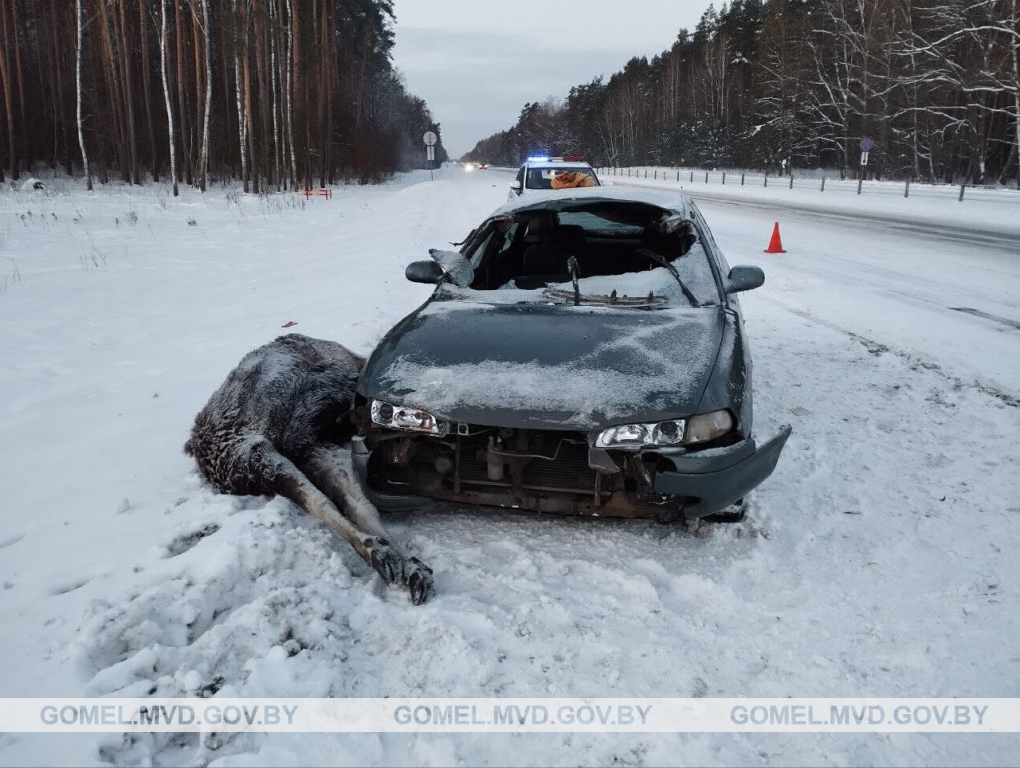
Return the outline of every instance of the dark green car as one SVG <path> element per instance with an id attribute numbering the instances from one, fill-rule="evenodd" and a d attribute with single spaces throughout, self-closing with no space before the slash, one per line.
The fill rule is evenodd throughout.
<path id="1" fill-rule="evenodd" d="M 686 194 L 612 187 L 533 194 L 501 207 L 469 235 L 458 252 L 432 250 L 432 259 L 408 265 L 407 279 L 437 284 L 429 300 L 389 331 L 370 358 L 359 382 L 355 405 L 355 464 L 370 496 L 383 508 L 407 507 L 424 497 L 453 502 L 568 514 L 673 518 L 741 515 L 734 505 L 772 473 L 791 430 L 787 426 L 761 446 L 752 437 L 751 363 L 736 293 L 763 285 L 764 273 L 757 267 L 739 266 L 729 269 L 700 212 Z"/>

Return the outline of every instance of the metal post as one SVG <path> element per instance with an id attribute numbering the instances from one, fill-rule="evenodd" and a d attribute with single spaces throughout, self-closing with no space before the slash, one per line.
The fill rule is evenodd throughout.
<path id="1" fill-rule="evenodd" d="M 791 171 L 789 178 L 789 188 L 792 189 L 793 187 L 794 177 L 792 173 L 792 168 Z"/>
<path id="2" fill-rule="evenodd" d="M 678 169 L 677 174 L 677 182 L 679 182 L 680 176 L 680 172 Z"/>
<path id="3" fill-rule="evenodd" d="M 863 177 L 864 176 L 859 176 L 858 184 L 857 189 L 857 195 L 860 195 L 862 191 Z"/>
<path id="4" fill-rule="evenodd" d="M 644 173 L 644 178 L 647 179 L 647 168 L 645 168 Z"/>
<path id="5" fill-rule="evenodd" d="M 705 178 L 705 183 L 708 184 L 709 180 L 709 173 L 710 172 L 706 171 Z"/>
<path id="6" fill-rule="evenodd" d="M 741 186 L 744 186 L 745 182 L 745 173 L 741 173 Z"/>
<path id="7" fill-rule="evenodd" d="M 722 175 L 722 185 L 725 185 L 726 181 L 726 172 L 724 171 Z"/>
<path id="8" fill-rule="evenodd" d="M 963 201 L 966 185 L 965 183 L 960 185 L 959 201 Z"/>
<path id="9" fill-rule="evenodd" d="M 908 178 L 905 183 L 905 191 L 904 196 L 905 198 L 909 197 L 910 180 Z"/>
<path id="10" fill-rule="evenodd" d="M 764 179 L 764 187 L 767 188 L 768 184 L 768 173 L 766 168 Z"/>

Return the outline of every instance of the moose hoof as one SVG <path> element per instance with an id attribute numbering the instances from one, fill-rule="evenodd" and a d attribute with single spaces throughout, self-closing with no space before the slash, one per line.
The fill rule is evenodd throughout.
<path id="1" fill-rule="evenodd" d="M 405 571 L 404 582 L 408 589 L 413 605 L 421 605 L 433 596 L 434 592 L 433 573 L 431 569 L 416 558 L 412 558 L 405 563 Z"/>
<path id="2" fill-rule="evenodd" d="M 377 572 L 386 583 L 392 585 L 402 581 L 405 561 L 403 557 L 398 553 L 386 539 L 378 538 L 365 539 L 364 545 L 368 562 Z"/>

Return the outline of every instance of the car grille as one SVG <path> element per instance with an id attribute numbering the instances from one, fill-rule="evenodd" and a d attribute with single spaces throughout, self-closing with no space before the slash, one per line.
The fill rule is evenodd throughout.
<path id="1" fill-rule="evenodd" d="M 574 491 L 581 493 L 593 493 L 597 479 L 597 472 L 588 466 L 588 448 L 586 443 L 569 441 L 584 441 L 584 436 L 573 433 L 561 433 L 545 432 L 544 449 L 535 452 L 550 456 L 557 455 L 554 460 L 534 458 L 523 468 L 523 487 L 532 490 Z M 487 446 L 487 438 L 483 437 L 463 438 L 460 468 L 461 483 L 510 488 L 513 480 L 508 472 L 502 481 L 492 481 L 488 479 L 484 451 Z M 603 477 L 603 490 L 608 491 L 607 479 Z"/>

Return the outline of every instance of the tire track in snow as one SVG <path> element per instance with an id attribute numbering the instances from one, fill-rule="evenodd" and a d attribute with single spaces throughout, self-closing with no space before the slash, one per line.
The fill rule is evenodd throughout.
<path id="1" fill-rule="evenodd" d="M 796 308 L 768 294 L 761 294 L 759 298 L 812 323 L 823 326 L 842 334 L 860 343 L 873 354 L 878 355 L 889 352 L 901 358 L 913 368 L 922 368 L 935 372 L 953 386 L 964 386 L 974 389 L 1011 407 L 1020 408 L 1020 395 L 1009 393 L 999 388 L 976 379 L 968 382 L 945 370 L 937 363 L 924 359 L 906 351 L 878 342 L 818 316 L 806 310 Z"/>

